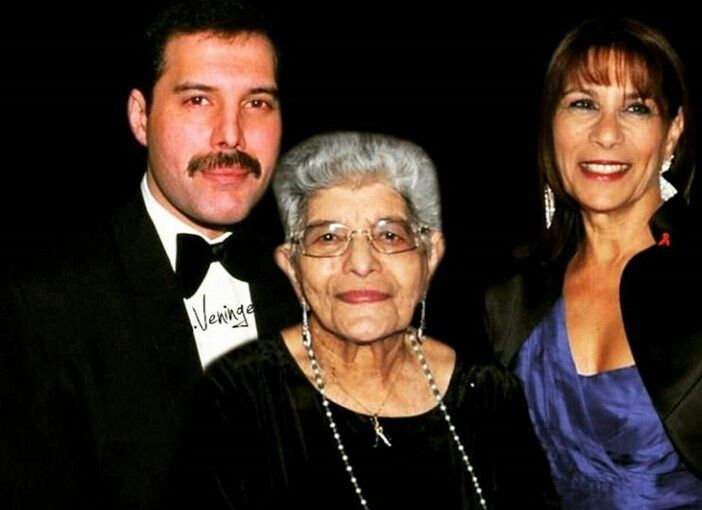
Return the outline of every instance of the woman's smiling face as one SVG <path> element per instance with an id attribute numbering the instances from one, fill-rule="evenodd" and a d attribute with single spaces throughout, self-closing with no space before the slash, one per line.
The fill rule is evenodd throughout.
<path id="1" fill-rule="evenodd" d="M 617 79 L 616 56 L 610 54 L 608 64 L 610 71 L 609 84 L 597 84 L 574 78 L 567 84 L 553 118 L 553 131 L 556 161 L 565 191 L 574 198 L 585 212 L 604 213 L 625 209 L 639 202 L 643 196 L 660 201 L 659 174 L 663 162 L 672 155 L 683 127 L 682 113 L 669 123 L 654 99 L 642 97 L 633 84 L 629 73 L 622 79 Z"/>

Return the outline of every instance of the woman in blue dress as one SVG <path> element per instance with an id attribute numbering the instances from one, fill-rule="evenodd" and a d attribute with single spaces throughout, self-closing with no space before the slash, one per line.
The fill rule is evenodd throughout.
<path id="1" fill-rule="evenodd" d="M 587 20 L 566 35 L 553 55 L 546 76 L 542 104 L 538 161 L 546 214 L 543 238 L 520 264 L 517 273 L 491 285 L 486 292 L 486 324 L 500 361 L 511 367 L 523 384 L 534 426 L 550 462 L 553 478 L 565 508 L 603 509 L 702 508 L 702 327 L 690 319 L 681 328 L 680 294 L 665 293 L 666 285 L 681 285 L 688 276 L 681 269 L 697 268 L 688 278 L 699 282 L 699 268 L 690 263 L 693 244 L 685 205 L 693 170 L 691 109 L 681 60 L 661 33 L 638 22 L 628 20 Z M 655 314 L 665 308 L 677 317 Z"/>

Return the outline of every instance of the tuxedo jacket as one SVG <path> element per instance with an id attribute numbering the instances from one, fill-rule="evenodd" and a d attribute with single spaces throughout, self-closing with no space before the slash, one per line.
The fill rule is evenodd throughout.
<path id="1" fill-rule="evenodd" d="M 649 222 L 656 244 L 637 254 L 628 262 L 620 282 L 620 302 L 626 334 L 638 369 L 647 391 L 671 441 L 688 466 L 697 476 L 702 478 L 702 265 L 702 245 L 689 212 L 681 203 L 674 199 L 664 205 Z M 561 294 L 566 265 L 566 261 L 547 264 L 530 263 L 514 274 L 488 287 L 485 296 L 485 320 L 489 338 L 500 361 L 512 368 L 519 350 L 532 331 L 550 311 Z"/>
<path id="2" fill-rule="evenodd" d="M 190 411 L 193 388 L 203 373 L 191 327 L 175 276 L 140 194 L 116 214 L 111 222 L 82 241 L 70 240 L 74 248 L 44 256 L 40 267 L 14 268 L 0 290 L 0 342 L 2 346 L 1 442 L 2 508 L 99 508 L 160 509 L 171 466 Z M 250 287 L 258 335 L 265 337 L 299 320 L 299 307 L 287 278 L 273 263 L 273 247 L 265 247 L 254 228 L 237 231 L 252 243 L 246 254 L 255 265 Z"/>

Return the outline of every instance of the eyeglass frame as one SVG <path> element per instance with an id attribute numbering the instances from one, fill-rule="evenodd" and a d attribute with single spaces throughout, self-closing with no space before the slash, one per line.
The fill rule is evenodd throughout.
<path id="1" fill-rule="evenodd" d="M 415 250 L 421 246 L 420 242 L 421 236 L 425 235 L 430 231 L 430 227 L 423 225 L 416 225 L 404 219 L 386 218 L 381 218 L 369 227 L 362 229 L 351 229 L 343 223 L 336 221 L 321 222 L 318 224 L 311 224 L 304 227 L 295 235 L 291 237 L 290 242 L 300 247 L 300 254 L 314 258 L 333 258 L 342 256 L 348 252 L 353 237 L 357 234 L 363 234 L 367 239 L 371 247 L 375 252 L 386 255 L 393 255 Z M 304 245 L 302 241 L 305 231 L 310 228 L 325 225 L 339 225 L 345 228 L 349 231 L 343 250 L 337 254 L 331 255 L 316 255 L 307 253 Z M 380 250 L 375 244 L 371 231 L 384 222 L 389 223 L 405 223 L 409 228 L 413 235 L 413 246 L 398 251 L 388 252 Z"/>

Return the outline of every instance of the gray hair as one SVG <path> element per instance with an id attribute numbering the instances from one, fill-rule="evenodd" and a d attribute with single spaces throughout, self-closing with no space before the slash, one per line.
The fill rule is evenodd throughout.
<path id="1" fill-rule="evenodd" d="M 425 151 L 413 143 L 386 135 L 372 133 L 350 132 L 337 132 L 314 136 L 300 143 L 285 154 L 278 163 L 273 184 L 273 188 L 287 239 L 303 228 L 306 218 L 308 201 L 315 192 L 357 180 L 376 179 L 388 183 L 404 197 L 413 221 L 422 226 L 441 231 L 441 214 L 440 195 L 435 166 Z"/>

